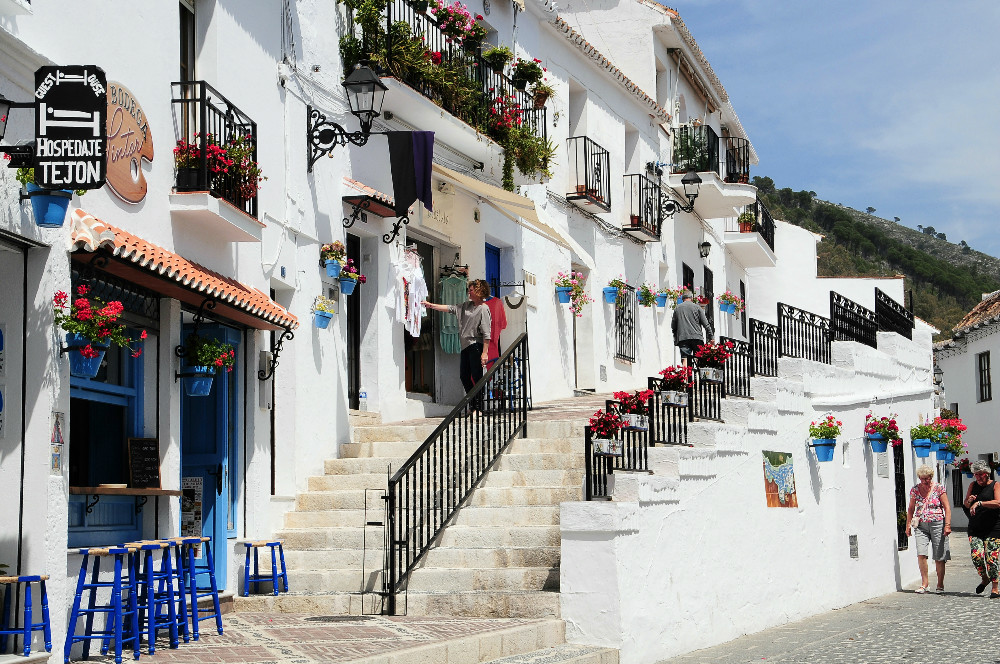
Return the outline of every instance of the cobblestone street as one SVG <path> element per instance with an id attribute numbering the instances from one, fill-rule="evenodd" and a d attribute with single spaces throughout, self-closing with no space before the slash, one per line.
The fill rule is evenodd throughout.
<path id="1" fill-rule="evenodd" d="M 944 595 L 915 594 L 915 587 L 734 640 L 725 644 L 662 661 L 658 664 L 742 664 L 752 662 L 773 662 L 787 664 L 879 664 L 893 662 L 921 662 L 939 664 L 994 664 L 1000 661 L 1000 600 L 989 600 L 989 588 L 980 596 L 973 591 L 980 580 L 970 561 L 967 537 L 962 532 L 951 536 L 952 559 L 947 566 Z M 932 589 L 935 583 L 932 563 L 930 579 Z"/>

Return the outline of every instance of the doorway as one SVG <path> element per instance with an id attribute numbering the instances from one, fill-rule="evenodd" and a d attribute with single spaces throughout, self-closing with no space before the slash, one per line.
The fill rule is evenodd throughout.
<path id="1" fill-rule="evenodd" d="M 573 328 L 573 359 L 575 383 L 575 389 L 592 391 L 596 390 L 597 378 L 595 373 L 594 358 L 596 357 L 594 343 L 594 335 L 593 306 L 583 306 L 581 317 L 571 316 Z M 585 282 L 589 281 L 590 273 L 589 269 L 579 264 L 571 264 L 571 271 L 583 273 Z"/>
<path id="2" fill-rule="evenodd" d="M 428 311 L 421 320 L 421 332 L 419 337 L 414 337 L 404 330 L 404 375 L 406 392 L 422 394 L 433 397 L 435 390 L 435 353 L 434 336 L 435 332 L 434 317 L 430 316 Z M 434 249 L 432 245 L 410 238 L 410 245 L 416 245 L 417 253 L 420 258 L 423 272 L 431 301 L 439 301 L 439 294 L 435 293 L 434 266 Z"/>
<path id="3" fill-rule="evenodd" d="M 181 392 L 182 503 L 181 508 L 181 536 L 202 536 L 210 538 L 214 557 L 216 581 L 220 590 L 225 588 L 227 576 L 227 538 L 236 537 L 236 511 L 239 483 L 239 462 L 238 447 L 240 427 L 239 416 L 239 365 L 238 361 L 231 372 L 221 370 L 215 374 L 210 395 L 191 397 Z M 199 336 L 213 338 L 231 345 L 237 350 L 242 336 L 238 330 L 220 325 L 202 325 L 198 331 Z M 199 551 L 199 564 L 206 567 L 207 559 L 204 548 Z M 194 325 L 184 325 L 184 337 L 194 332 Z"/>
<path id="4" fill-rule="evenodd" d="M 346 297 L 347 319 L 347 385 L 348 407 L 358 411 L 360 403 L 360 346 L 361 342 L 360 323 L 361 310 L 360 306 L 361 294 L 357 293 L 353 296 Z M 346 239 L 347 258 L 353 260 L 355 265 L 360 267 L 360 239 L 357 235 L 347 234 Z"/>

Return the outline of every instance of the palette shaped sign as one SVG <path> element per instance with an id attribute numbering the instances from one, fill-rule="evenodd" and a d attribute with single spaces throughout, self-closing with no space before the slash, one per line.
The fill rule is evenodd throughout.
<path id="1" fill-rule="evenodd" d="M 132 92 L 118 81 L 108 81 L 107 131 L 107 186 L 123 201 L 135 204 L 140 202 L 145 198 L 148 186 L 142 168 L 142 160 L 152 163 L 154 156 L 153 141 L 146 114 Z"/>
<path id="2" fill-rule="evenodd" d="M 35 183 L 43 188 L 73 190 L 97 189 L 104 185 L 106 170 L 106 146 L 107 81 L 104 71 L 95 65 L 43 66 L 35 71 Z"/>

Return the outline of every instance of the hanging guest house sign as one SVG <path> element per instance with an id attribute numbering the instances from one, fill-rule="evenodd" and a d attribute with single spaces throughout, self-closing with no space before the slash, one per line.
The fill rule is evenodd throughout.
<path id="1" fill-rule="evenodd" d="M 147 183 L 142 170 L 142 158 L 151 163 L 154 156 L 152 135 L 144 111 L 130 90 L 116 81 L 109 81 L 108 86 L 107 127 L 107 186 L 122 200 L 129 203 L 139 203 L 146 197 Z"/>
<path id="2" fill-rule="evenodd" d="M 106 177 L 106 145 L 107 83 L 104 71 L 95 65 L 82 66 L 52 66 L 39 68 L 35 74 L 35 121 L 36 125 L 35 172 L 35 183 L 43 188 L 66 189 L 97 189 L 104 185 Z"/>

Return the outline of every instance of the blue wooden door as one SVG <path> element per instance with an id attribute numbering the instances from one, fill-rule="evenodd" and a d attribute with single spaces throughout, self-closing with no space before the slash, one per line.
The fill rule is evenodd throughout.
<path id="1" fill-rule="evenodd" d="M 501 283 L 500 272 L 500 248 L 486 242 L 485 247 L 485 280 L 490 284 L 493 296 L 500 296 L 499 285 Z"/>
<path id="2" fill-rule="evenodd" d="M 196 527 L 199 520 L 202 535 L 211 538 L 217 584 L 220 590 L 226 587 L 228 550 L 227 538 L 235 535 L 235 501 L 239 466 L 236 459 L 239 426 L 238 363 L 230 373 L 220 369 L 215 375 L 211 392 L 208 396 L 190 397 L 181 392 L 182 492 L 182 535 L 192 534 L 184 528 Z M 216 338 L 237 348 L 240 340 L 239 332 L 230 328 L 201 326 L 198 335 Z M 199 563 L 206 564 L 204 549 L 201 549 Z M 192 331 L 185 325 L 185 336 Z"/>

